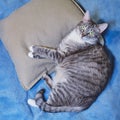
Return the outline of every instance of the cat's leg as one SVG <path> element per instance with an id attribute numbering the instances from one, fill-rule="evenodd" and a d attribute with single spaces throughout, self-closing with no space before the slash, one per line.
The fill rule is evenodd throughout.
<path id="1" fill-rule="evenodd" d="M 47 112 L 54 112 L 52 113 L 59 112 L 79 112 L 83 110 L 84 108 L 85 110 L 85 107 L 79 106 L 74 106 L 76 107 L 72 106 L 55 106 L 53 102 L 53 104 L 50 104 L 45 101 L 44 100 L 44 89 L 41 90 L 36 94 L 35 99 L 35 103 L 38 107 L 39 105 L 39 108 Z"/>
<path id="2" fill-rule="evenodd" d="M 53 82 L 49 75 L 48 74 L 44 74 L 43 77 L 43 78 L 46 82 L 49 87 L 52 88 Z"/>
<path id="3" fill-rule="evenodd" d="M 63 60 L 64 55 L 57 51 L 57 50 L 50 48 L 42 46 L 37 45 L 33 45 L 35 46 L 32 46 L 29 48 L 30 52 L 28 54 L 29 57 L 34 58 L 39 58 L 37 59 L 45 58 L 50 59 L 56 62 L 59 62 Z"/>

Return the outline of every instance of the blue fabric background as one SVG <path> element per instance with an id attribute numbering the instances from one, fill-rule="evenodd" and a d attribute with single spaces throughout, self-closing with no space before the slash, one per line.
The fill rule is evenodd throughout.
<path id="1" fill-rule="evenodd" d="M 107 31 L 104 36 L 106 40 L 106 44 L 112 53 L 115 59 L 115 62 L 113 74 L 111 79 L 108 84 L 106 88 L 98 98 L 94 104 L 87 110 L 83 112 L 79 113 L 46 113 L 38 109 L 29 107 L 27 104 L 27 99 L 29 98 L 33 98 L 36 92 L 41 88 L 45 87 L 47 91 L 46 92 L 45 97 L 47 98 L 49 91 L 44 81 L 42 80 L 37 84 L 29 91 L 28 92 L 24 91 L 20 84 L 18 79 L 16 73 L 14 65 L 9 56 L 9 55 L 1 41 L 0 42 L 0 120 L 62 120 L 60 119 L 69 120 L 120 120 L 120 92 L 119 94 L 120 88 L 120 77 L 119 79 L 120 73 L 120 0 L 77 0 L 85 9 L 90 11 L 92 17 L 96 22 L 100 22 L 102 21 L 107 22 L 109 23 L 109 27 Z M 6 17 L 16 9 L 31 0 L 0 0 L 0 19 L 2 19 Z"/>

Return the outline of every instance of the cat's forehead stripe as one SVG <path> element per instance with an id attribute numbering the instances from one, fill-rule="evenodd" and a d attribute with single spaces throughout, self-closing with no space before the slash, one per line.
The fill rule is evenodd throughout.
<path id="1" fill-rule="evenodd" d="M 82 20 L 79 25 L 80 26 L 84 26 L 88 29 L 85 30 L 89 31 L 87 30 L 92 29 L 96 32 L 99 33 L 99 29 L 97 25 L 97 24 L 92 21 L 86 22 L 85 24 Z M 80 27 L 80 29 L 81 29 L 81 28 Z"/>
<path id="2" fill-rule="evenodd" d="M 93 27 L 97 27 L 97 24 L 92 21 L 85 22 L 81 21 L 79 25 L 85 25 Z"/>

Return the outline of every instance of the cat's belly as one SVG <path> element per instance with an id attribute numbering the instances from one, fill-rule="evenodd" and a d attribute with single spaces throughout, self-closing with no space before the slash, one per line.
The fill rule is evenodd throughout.
<path id="1" fill-rule="evenodd" d="M 58 65 L 56 68 L 56 74 L 54 78 L 53 79 L 53 86 L 55 86 L 59 83 L 67 82 L 67 75 L 64 69 L 65 68 L 62 68 Z"/>

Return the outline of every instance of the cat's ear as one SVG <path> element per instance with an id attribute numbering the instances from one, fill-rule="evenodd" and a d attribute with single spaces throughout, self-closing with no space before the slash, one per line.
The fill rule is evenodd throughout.
<path id="1" fill-rule="evenodd" d="M 90 21 L 90 14 L 88 10 L 87 10 L 85 14 L 84 13 L 83 22 L 87 22 Z"/>
<path id="2" fill-rule="evenodd" d="M 103 24 L 98 24 L 98 29 L 99 27 L 100 33 L 101 33 L 107 29 L 108 25 L 107 23 L 101 23 Z"/>

